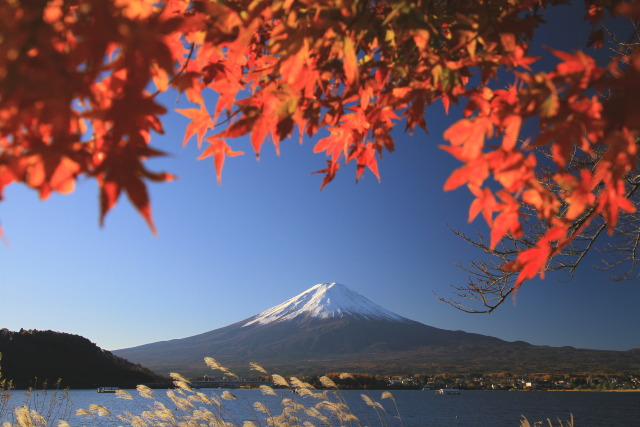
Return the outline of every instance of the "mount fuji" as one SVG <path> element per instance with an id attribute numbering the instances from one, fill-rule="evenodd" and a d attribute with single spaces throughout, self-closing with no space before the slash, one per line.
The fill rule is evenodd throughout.
<path id="1" fill-rule="evenodd" d="M 315 285 L 304 292 L 251 318 L 244 326 L 255 324 L 265 325 L 290 320 L 300 321 L 304 319 L 332 319 L 349 317 L 355 319 L 378 320 L 398 321 L 402 322 L 408 320 L 379 306 L 361 295 L 338 283 L 324 283 Z"/>
<path id="2" fill-rule="evenodd" d="M 612 353 L 629 353 L 627 358 L 615 362 L 611 369 L 640 365 L 638 353 L 591 350 L 579 350 L 569 347 L 556 348 L 535 346 L 521 341 L 509 342 L 483 335 L 435 328 L 406 318 L 387 310 L 341 284 L 335 283 L 321 283 L 286 301 L 249 318 L 222 328 L 185 338 L 159 342 L 113 351 L 117 355 L 163 374 L 174 371 L 186 374 L 199 374 L 208 373 L 203 363 L 204 357 L 211 356 L 228 368 L 241 372 L 252 362 L 258 362 L 273 372 L 303 374 L 336 371 L 391 373 L 449 370 L 449 371 L 475 369 L 479 371 L 504 370 L 516 370 L 524 366 L 531 369 L 549 369 L 549 365 L 565 370 L 567 361 L 580 362 L 576 366 L 588 371 L 587 364 L 592 363 L 602 370 Z M 556 363 L 560 357 L 564 363 Z"/>

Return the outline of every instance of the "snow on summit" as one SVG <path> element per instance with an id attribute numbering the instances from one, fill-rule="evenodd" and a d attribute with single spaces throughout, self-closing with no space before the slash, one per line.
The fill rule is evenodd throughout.
<path id="1" fill-rule="evenodd" d="M 324 319 L 346 317 L 355 317 L 367 319 L 380 319 L 396 321 L 406 321 L 407 319 L 385 309 L 339 283 L 322 283 L 314 286 L 294 297 L 257 315 L 243 326 L 258 324 L 264 325 L 283 320 L 291 320 L 298 317 Z"/>

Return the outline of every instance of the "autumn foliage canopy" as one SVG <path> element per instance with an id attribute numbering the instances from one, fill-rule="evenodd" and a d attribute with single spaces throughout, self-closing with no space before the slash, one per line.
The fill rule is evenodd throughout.
<path id="1" fill-rule="evenodd" d="M 443 184 L 446 191 L 466 186 L 474 196 L 468 219 L 481 215 L 490 227 L 490 247 L 495 247 L 507 236 L 518 239 L 527 233 L 523 209 L 531 211 L 546 231 L 501 268 L 518 273 L 515 285 L 544 272 L 549 259 L 564 249 L 596 216 L 604 219 L 612 232 L 621 214 L 636 212 L 630 196 L 640 182 L 636 174 L 640 125 L 640 49 L 636 47 L 601 66 L 583 51 L 567 52 L 550 49 L 557 59 L 554 69 L 533 73 L 535 59 L 528 52 L 536 28 L 544 23 L 544 10 L 559 4 L 558 0 L 479 0 L 457 1 L 400 0 L 235 0 L 201 1 L 173 0 L 64 0 L 34 1 L 7 0 L 0 3 L 0 189 L 17 182 L 37 190 L 44 200 L 52 192 L 71 193 L 79 176 L 95 178 L 99 185 L 101 221 L 123 193 L 154 229 L 146 182 L 172 180 L 172 174 L 148 171 L 144 160 L 163 154 L 152 146 L 154 133 L 163 133 L 162 117 L 168 109 L 159 103 L 158 94 L 171 90 L 183 94 L 194 106 L 175 111 L 189 119 L 183 142 L 202 146 L 201 158 L 212 157 L 219 182 L 226 158 L 243 154 L 236 147 L 238 138 L 248 137 L 257 156 L 266 141 L 278 147 L 283 138 L 316 136 L 313 151 L 328 156 L 321 186 L 328 184 L 344 163 L 355 163 L 357 179 L 366 171 L 379 178 L 378 163 L 381 153 L 395 149 L 392 131 L 398 125 L 408 132 L 427 130 L 428 106 L 449 109 L 451 102 L 464 105 L 463 117 L 453 118 L 441 147 L 462 163 Z M 586 0 L 583 19 L 588 19 L 594 31 L 585 35 L 585 45 L 602 46 L 607 34 L 599 25 L 606 15 L 640 18 L 639 4 L 607 0 Z M 571 160 L 577 151 L 596 162 L 591 168 Z M 545 148 L 551 156 L 543 158 L 536 148 Z M 541 167 L 553 169 L 551 174 L 540 175 Z"/>

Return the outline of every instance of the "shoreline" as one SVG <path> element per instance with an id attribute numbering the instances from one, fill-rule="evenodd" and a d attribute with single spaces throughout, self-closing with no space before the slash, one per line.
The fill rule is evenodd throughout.
<path id="1" fill-rule="evenodd" d="M 582 389 L 567 389 L 565 390 L 545 390 L 543 391 L 562 392 L 640 392 L 640 389 L 620 389 L 604 390 Z"/>

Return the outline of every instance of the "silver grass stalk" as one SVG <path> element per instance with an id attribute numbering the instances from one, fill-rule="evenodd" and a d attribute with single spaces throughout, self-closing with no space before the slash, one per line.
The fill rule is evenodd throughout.
<path id="1" fill-rule="evenodd" d="M 157 418 L 155 415 L 155 413 L 151 411 L 144 411 L 141 413 L 141 417 L 142 417 L 145 419 L 150 419 L 152 420 Z"/>
<path id="2" fill-rule="evenodd" d="M 85 409 L 84 409 L 81 408 L 76 410 L 76 416 L 83 416 L 94 417 L 94 414 Z"/>
<path id="3" fill-rule="evenodd" d="M 328 424 L 328 418 L 320 413 L 317 409 L 312 407 L 309 407 L 305 409 L 306 414 L 319 420 L 324 424 Z"/>
<path id="4" fill-rule="evenodd" d="M 118 389 L 115 394 L 116 398 L 118 398 L 126 400 L 133 400 L 133 396 L 127 391 L 125 390 Z"/>
<path id="5" fill-rule="evenodd" d="M 188 410 L 194 408 L 194 405 L 186 398 L 179 396 L 172 390 L 168 390 L 166 394 L 168 396 L 178 409 L 183 410 Z"/>
<path id="6" fill-rule="evenodd" d="M 206 404 L 213 405 L 215 402 L 204 393 L 200 392 L 198 392 L 197 395 L 200 399 L 201 402 Z"/>
<path id="7" fill-rule="evenodd" d="M 207 365 L 212 369 L 217 370 L 222 370 L 226 369 L 221 365 L 214 359 L 210 357 L 205 357 L 204 360 Z"/>
<path id="8" fill-rule="evenodd" d="M 269 386 L 265 385 L 260 385 L 259 388 L 263 394 L 267 395 L 276 396 L 278 396 L 277 395 L 273 389 Z"/>
<path id="9" fill-rule="evenodd" d="M 330 410 L 332 412 L 336 413 L 341 411 L 340 407 L 335 403 L 334 402 L 326 401 L 321 401 L 314 406 L 317 408 L 322 408 Z"/>
<path id="10" fill-rule="evenodd" d="M 124 411 L 124 415 L 117 415 L 116 417 L 120 420 L 125 422 L 133 427 L 147 427 L 149 424 L 140 416 L 135 415 L 128 411 Z"/>
<path id="11" fill-rule="evenodd" d="M 16 421 L 18 422 L 18 426 L 23 427 L 44 426 L 48 425 L 46 419 L 35 410 L 31 410 L 25 405 L 15 410 L 16 416 Z"/>
<path id="12" fill-rule="evenodd" d="M 154 416 L 160 418 L 158 419 L 167 420 L 171 420 L 175 419 L 175 414 L 168 408 L 162 403 L 158 401 L 155 401 L 153 405 L 154 409 L 152 413 Z"/>
<path id="13" fill-rule="evenodd" d="M 143 385 L 137 385 L 136 389 L 141 397 L 151 399 L 155 399 L 154 393 L 152 389 L 147 386 Z"/>
<path id="14" fill-rule="evenodd" d="M 314 387 L 310 384 L 306 382 L 304 382 L 300 380 L 296 377 L 290 377 L 290 381 L 293 387 L 299 389 L 313 389 Z"/>
<path id="15" fill-rule="evenodd" d="M 320 381 L 324 387 L 331 388 L 337 388 L 336 384 L 328 377 L 326 376 L 322 376 L 321 378 L 320 376 Z"/>
<path id="16" fill-rule="evenodd" d="M 237 398 L 235 395 L 230 392 L 225 390 L 222 394 L 221 397 L 226 400 L 236 400 Z"/>
<path id="17" fill-rule="evenodd" d="M 355 421 L 355 422 L 359 421 L 358 417 L 351 413 L 343 413 L 344 415 L 345 416 L 341 419 L 344 421 L 350 422 L 351 421 Z"/>
<path id="18" fill-rule="evenodd" d="M 384 409 L 380 403 L 373 400 L 368 396 L 364 394 L 361 394 L 361 397 L 367 405 L 373 407 L 373 408 L 377 408 L 383 410 L 385 410 Z"/>
<path id="19" fill-rule="evenodd" d="M 205 357 L 204 360 L 207 365 L 212 369 L 221 371 L 225 374 L 230 376 L 237 377 L 237 375 L 225 367 L 220 364 L 214 359 L 210 357 Z"/>
<path id="20" fill-rule="evenodd" d="M 90 404 L 88 409 L 92 412 L 97 413 L 98 416 L 109 416 L 112 414 L 111 413 L 108 409 L 103 406 L 95 404 Z"/>
<path id="21" fill-rule="evenodd" d="M 305 397 L 306 396 L 312 396 L 315 394 L 308 389 L 304 388 L 299 388 L 297 391 L 297 393 L 301 396 Z"/>
<path id="22" fill-rule="evenodd" d="M 393 397 L 392 393 L 388 392 L 389 391 L 384 391 L 381 396 L 382 399 L 392 399 L 390 400 L 395 401 L 394 397 Z"/>
<path id="23" fill-rule="evenodd" d="M 321 391 L 323 392 L 312 393 L 312 397 L 319 399 L 329 400 L 329 397 L 326 391 Z"/>
<path id="24" fill-rule="evenodd" d="M 403 427 L 402 419 L 400 415 L 398 406 L 396 401 L 393 395 L 388 391 L 386 391 L 382 393 L 382 399 L 390 399 L 393 401 L 396 411 L 396 417 L 400 422 L 400 426 Z"/>
<path id="25" fill-rule="evenodd" d="M 270 412 L 266 406 L 262 402 L 256 401 L 253 405 L 253 406 L 255 410 L 269 415 L 270 413 Z"/>
<path id="26" fill-rule="evenodd" d="M 187 383 L 191 382 L 179 373 L 172 372 L 168 375 L 175 381 L 179 381 Z"/>
<path id="27" fill-rule="evenodd" d="M 192 402 L 199 402 L 204 404 L 213 405 L 214 403 L 207 395 L 201 392 L 198 392 L 193 395 L 187 397 L 188 400 Z"/>
<path id="28" fill-rule="evenodd" d="M 290 387 L 287 381 L 281 376 L 277 374 L 272 374 L 272 379 L 274 383 L 275 384 L 280 386 L 289 387 Z"/>
<path id="29" fill-rule="evenodd" d="M 180 392 L 181 391 L 193 392 L 193 390 L 190 386 L 188 382 L 181 381 L 177 381 L 177 380 L 173 382 L 175 386 L 179 388 Z"/>
<path id="30" fill-rule="evenodd" d="M 220 425 L 224 425 L 223 421 L 217 417 L 214 413 L 208 410 L 200 408 L 202 409 L 194 410 L 193 415 L 193 419 L 201 421 L 205 421 L 209 423 L 209 425 L 217 426 Z"/>
<path id="31" fill-rule="evenodd" d="M 254 362 L 250 362 L 250 368 L 251 370 L 255 370 L 262 373 L 267 375 L 269 374 L 267 370 L 259 364 Z"/>

